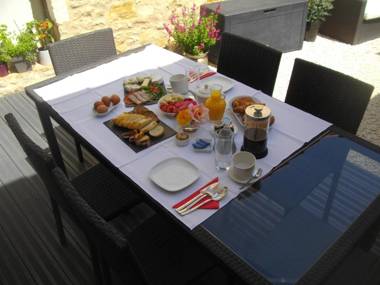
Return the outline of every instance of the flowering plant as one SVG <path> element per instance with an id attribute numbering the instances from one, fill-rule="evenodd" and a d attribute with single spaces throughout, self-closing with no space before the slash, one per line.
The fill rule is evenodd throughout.
<path id="1" fill-rule="evenodd" d="M 181 12 L 179 13 L 174 9 L 169 19 L 169 23 L 163 25 L 169 36 L 169 41 L 173 39 L 177 48 L 186 53 L 197 56 L 208 52 L 210 47 L 216 44 L 216 43 L 220 38 L 220 30 L 216 27 L 218 20 L 218 14 L 220 10 L 220 4 L 217 8 L 215 13 L 213 12 L 207 15 L 205 9 L 201 8 L 199 14 L 195 3 L 191 8 L 183 7 Z"/>
<path id="2" fill-rule="evenodd" d="M 52 34 L 54 25 L 53 24 L 49 19 L 46 19 L 41 21 L 35 20 L 29 23 L 28 22 L 28 27 L 31 32 L 33 32 L 42 49 L 43 50 L 47 49 L 48 44 L 54 42 L 54 38 Z"/>

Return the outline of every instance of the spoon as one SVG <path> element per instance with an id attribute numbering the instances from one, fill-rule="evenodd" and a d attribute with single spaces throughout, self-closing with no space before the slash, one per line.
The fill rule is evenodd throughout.
<path id="1" fill-rule="evenodd" d="M 205 192 L 209 195 L 210 195 L 210 198 L 200 203 L 192 208 L 185 208 L 185 210 L 179 211 L 179 214 L 183 216 L 184 215 L 186 215 L 194 211 L 205 204 L 213 200 L 216 201 L 218 201 L 224 198 L 226 195 L 228 191 L 228 187 L 218 187 L 218 186 L 210 190 Z"/>
<path id="2" fill-rule="evenodd" d="M 263 169 L 261 168 L 259 168 L 255 174 L 255 175 L 252 176 L 244 185 L 240 186 L 240 190 L 248 188 L 253 182 L 262 175 Z"/>

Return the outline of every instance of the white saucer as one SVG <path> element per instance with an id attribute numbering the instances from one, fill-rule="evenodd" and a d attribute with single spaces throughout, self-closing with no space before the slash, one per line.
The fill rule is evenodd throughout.
<path id="1" fill-rule="evenodd" d="M 234 181 L 238 183 L 244 184 L 248 182 L 249 182 L 249 180 L 254 176 L 250 176 L 249 178 L 243 180 L 234 176 L 232 171 L 232 167 L 230 167 L 227 171 L 228 174 L 230 178 Z"/>

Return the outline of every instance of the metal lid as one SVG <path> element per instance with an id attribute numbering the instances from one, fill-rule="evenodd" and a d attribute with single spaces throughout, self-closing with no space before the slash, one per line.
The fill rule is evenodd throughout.
<path id="1" fill-rule="evenodd" d="M 246 116 L 252 119 L 257 120 L 263 120 L 267 119 L 271 116 L 271 112 L 270 108 L 264 105 L 260 104 L 255 104 L 248 106 L 245 110 L 245 112 Z"/>

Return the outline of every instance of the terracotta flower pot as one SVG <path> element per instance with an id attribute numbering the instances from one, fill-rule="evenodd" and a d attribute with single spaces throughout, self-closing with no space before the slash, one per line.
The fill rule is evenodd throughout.
<path id="1" fill-rule="evenodd" d="M 314 22 L 307 22 L 306 26 L 305 35 L 305 41 L 314 42 L 316 38 L 319 31 L 319 28 L 321 23 L 318 21 Z"/>
<path id="2" fill-rule="evenodd" d="M 184 55 L 186 57 L 190 59 L 199 63 L 201 63 L 207 65 L 208 65 L 208 53 L 204 53 L 199 55 L 192 55 L 185 52 Z"/>
<path id="3" fill-rule="evenodd" d="M 8 68 L 7 63 L 0 62 L 0 77 L 4 77 L 8 75 Z"/>

